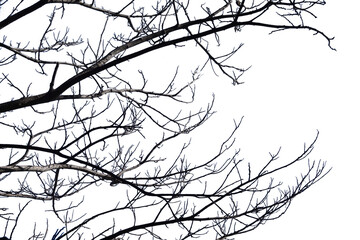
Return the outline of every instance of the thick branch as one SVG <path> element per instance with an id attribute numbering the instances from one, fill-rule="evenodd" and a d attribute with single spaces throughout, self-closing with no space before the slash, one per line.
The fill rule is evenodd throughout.
<path id="1" fill-rule="evenodd" d="M 129 48 L 139 44 L 167 33 L 186 28 L 191 24 L 189 23 L 183 24 L 166 29 L 140 39 L 134 41 L 115 49 L 101 60 L 91 67 L 76 75 L 68 80 L 52 91 L 34 96 L 23 98 L 0 104 L 0 113 L 1 113 L 39 104 L 58 100 L 60 95 L 68 89 L 81 81 L 102 71 L 134 58 L 158 49 L 184 42 L 216 33 L 238 26 L 255 26 L 278 29 L 280 30 L 291 29 L 305 29 L 310 30 L 318 34 L 320 34 L 328 40 L 330 47 L 330 42 L 332 38 L 327 37 L 324 33 L 314 28 L 307 26 L 298 26 L 276 25 L 258 22 L 249 21 L 247 22 L 232 22 L 226 25 L 195 34 L 178 38 L 157 44 L 143 49 L 136 52 L 114 60 L 110 62 L 107 62 L 117 54 Z"/>

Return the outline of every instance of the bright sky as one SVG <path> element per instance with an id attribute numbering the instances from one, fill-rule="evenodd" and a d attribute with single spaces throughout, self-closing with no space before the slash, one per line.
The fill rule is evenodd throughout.
<path id="1" fill-rule="evenodd" d="M 267 157 L 269 152 L 275 152 L 282 145 L 284 159 L 298 156 L 305 142 L 310 143 L 316 135 L 316 129 L 321 132 L 314 151 L 309 157 L 314 160 L 322 159 L 327 161 L 328 167 L 334 167 L 328 176 L 295 199 L 286 214 L 276 221 L 270 222 L 254 231 L 236 238 L 244 240 L 273 239 L 279 240 L 328 239 L 354 239 L 358 225 L 354 218 L 360 215 L 360 211 L 356 204 L 360 201 L 357 174 L 360 165 L 360 116 L 359 109 L 360 97 L 359 62 L 360 48 L 358 43 L 360 35 L 358 28 L 360 3 L 356 0 L 342 1 L 328 0 L 327 4 L 315 12 L 318 17 L 311 25 L 317 27 L 330 36 L 335 36 L 332 46 L 336 48 L 336 52 L 328 48 L 326 40 L 307 31 L 277 33 L 269 36 L 266 31 L 256 31 L 243 40 L 244 46 L 237 55 L 242 67 L 253 66 L 243 77 L 244 84 L 236 87 L 232 86 L 229 80 L 222 81 L 214 77 L 207 81 L 201 80 L 196 87 L 202 89 L 204 96 L 209 96 L 216 88 L 216 109 L 218 113 L 214 118 L 221 125 L 232 126 L 233 118 L 238 119 L 244 116 L 238 143 L 242 150 L 242 156 L 248 160 Z M 224 131 L 220 128 L 213 131 L 218 135 Z"/>
<path id="2" fill-rule="evenodd" d="M 255 133 L 257 139 L 264 138 L 264 145 L 260 151 L 266 151 L 266 145 L 272 146 L 271 139 L 284 146 L 300 144 L 304 141 L 310 141 L 318 128 L 320 132 L 320 137 L 310 158 L 326 160 L 333 169 L 330 174 L 293 201 L 292 205 L 286 214 L 276 221 L 270 222 L 252 232 L 238 238 L 244 240 L 271 239 L 283 240 L 324 239 L 355 239 L 358 235 L 358 223 L 360 195 L 358 173 L 360 166 L 360 114 L 359 110 L 360 96 L 359 56 L 360 48 L 358 43 L 360 35 L 357 24 L 360 20 L 357 11 L 360 5 L 358 0 L 340 1 L 329 0 L 326 5 L 319 9 L 315 23 L 330 36 L 335 36 L 333 44 L 337 52 L 327 49 L 325 40 L 307 33 L 294 33 L 293 38 L 286 39 L 280 34 L 272 35 L 261 44 L 264 51 L 257 52 L 258 45 L 251 46 L 256 54 L 252 70 L 247 74 L 246 83 L 241 90 L 248 102 L 241 103 L 245 116 L 243 130 Z M 247 88 L 252 93 L 258 91 L 258 96 L 247 96 Z"/>

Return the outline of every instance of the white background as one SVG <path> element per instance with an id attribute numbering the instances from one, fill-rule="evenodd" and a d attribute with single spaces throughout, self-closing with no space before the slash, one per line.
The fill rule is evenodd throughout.
<path id="1" fill-rule="evenodd" d="M 276 152 L 278 147 L 282 146 L 284 158 L 295 157 L 301 152 L 304 142 L 311 143 L 319 129 L 320 135 L 314 151 L 309 158 L 316 160 L 321 159 L 327 161 L 328 166 L 333 168 L 328 176 L 295 199 L 286 214 L 276 221 L 270 222 L 252 232 L 236 237 L 243 240 L 270 239 L 284 240 L 321 239 L 358 239 L 359 233 L 358 226 L 360 211 L 358 205 L 360 201 L 357 173 L 360 166 L 360 115 L 359 111 L 360 95 L 359 57 L 360 53 L 359 41 L 358 12 L 360 4 L 357 0 L 347 0 L 341 1 L 329 0 L 325 6 L 316 9 L 317 19 L 309 24 L 323 30 L 327 35 L 336 37 L 332 44 L 337 50 L 336 52 L 328 48 L 326 40 L 318 35 L 314 36 L 309 31 L 283 32 L 267 35 L 267 31 L 256 31 L 242 40 L 245 44 L 238 56 L 242 66 L 253 65 L 243 78 L 244 84 L 236 87 L 227 82 L 214 78 L 205 83 L 201 82 L 197 87 L 211 92 L 216 89 L 216 105 L 217 115 L 213 118 L 219 122 L 220 129 L 214 129 L 217 133 L 227 126 L 232 127 L 232 119 L 239 119 L 244 116 L 238 143 L 242 150 L 242 156 L 248 160 L 267 157 L 269 152 Z"/>
<path id="2" fill-rule="evenodd" d="M 293 34 L 290 38 L 276 34 L 261 40 L 261 44 L 248 43 L 255 53 L 253 67 L 246 76 L 246 83 L 241 91 L 249 102 L 242 105 L 245 115 L 243 128 L 245 131 L 262 132 L 256 136 L 265 138 L 261 151 L 274 142 L 287 146 L 311 140 L 317 128 L 320 132 L 319 139 L 310 158 L 326 160 L 329 166 L 333 168 L 329 175 L 294 200 L 288 212 L 278 220 L 268 223 L 254 231 L 236 238 L 244 240 L 267 239 L 287 240 L 320 239 L 359 239 L 359 217 L 360 211 L 358 205 L 360 201 L 359 187 L 360 147 L 360 94 L 359 57 L 360 53 L 359 40 L 359 16 L 357 12 L 360 6 L 359 0 L 339 1 L 329 0 L 326 5 L 316 10 L 315 26 L 334 37 L 333 46 L 338 50 L 334 52 L 327 48 L 326 43 L 322 38 L 305 32 Z M 248 93 L 258 92 L 258 96 L 248 96 Z M 252 126 L 246 126 L 247 121 Z M 263 118 L 268 121 L 258 120 Z M 294 69 L 298 69 L 294 75 Z"/>

